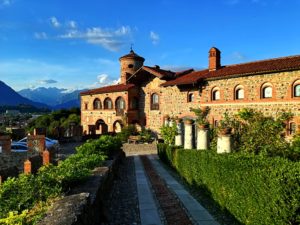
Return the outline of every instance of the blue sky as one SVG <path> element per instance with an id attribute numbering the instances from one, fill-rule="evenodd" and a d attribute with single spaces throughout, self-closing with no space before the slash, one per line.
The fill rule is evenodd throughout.
<path id="1" fill-rule="evenodd" d="M 183 1 L 177 0 L 129 0 L 125 1 L 115 0 L 74 0 L 70 1 L 54 0 L 0 0 L 0 79 L 16 90 L 32 87 L 57 87 L 70 89 L 93 88 L 116 82 L 119 77 L 119 57 L 128 53 L 132 43 L 134 51 L 146 59 L 145 64 L 151 66 L 156 64 L 168 69 L 194 68 L 199 69 L 208 67 L 208 50 L 214 45 L 222 51 L 222 65 L 233 64 L 256 60 L 300 54 L 300 0 L 218 0 L 212 1 L 190 0 Z"/>

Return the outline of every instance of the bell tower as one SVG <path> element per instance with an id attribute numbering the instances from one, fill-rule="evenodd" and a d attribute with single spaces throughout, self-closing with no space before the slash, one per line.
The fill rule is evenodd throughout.
<path id="1" fill-rule="evenodd" d="M 120 70 L 121 82 L 122 84 L 126 84 L 127 83 L 127 79 L 132 75 L 139 69 L 142 67 L 145 60 L 144 58 L 136 54 L 131 47 L 130 53 L 121 57 L 120 56 L 119 62 L 120 60 Z"/>

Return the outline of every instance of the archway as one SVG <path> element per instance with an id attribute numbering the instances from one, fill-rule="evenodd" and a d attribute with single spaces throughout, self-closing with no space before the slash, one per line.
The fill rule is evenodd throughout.
<path id="1" fill-rule="evenodd" d="M 98 120 L 97 121 L 95 125 L 95 128 L 96 134 L 103 134 L 108 133 L 108 125 L 103 121 L 105 120 L 100 119 Z"/>
<path id="2" fill-rule="evenodd" d="M 123 127 L 123 125 L 122 121 L 118 120 L 114 122 L 113 125 L 113 129 L 115 133 L 120 133 Z"/>

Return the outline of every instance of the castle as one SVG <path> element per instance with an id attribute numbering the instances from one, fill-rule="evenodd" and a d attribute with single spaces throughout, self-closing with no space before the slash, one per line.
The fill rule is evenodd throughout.
<path id="1" fill-rule="evenodd" d="M 287 123 L 287 135 L 293 135 L 300 128 L 300 55 L 256 61 L 247 63 L 222 66 L 221 61 L 221 51 L 214 47 L 209 50 L 208 63 L 208 68 L 198 71 L 191 69 L 179 72 L 162 69 L 158 66 L 151 67 L 144 64 L 145 59 L 131 50 L 129 54 L 123 56 L 119 59 L 121 66 L 120 74 L 121 80 L 120 84 L 108 86 L 81 92 L 81 123 L 85 134 L 100 134 L 108 132 L 119 132 L 122 126 L 126 124 L 138 124 L 143 127 L 149 128 L 158 133 L 160 128 L 163 124 L 166 116 L 193 119 L 194 115 L 189 109 L 205 106 L 210 106 L 209 122 L 213 126 L 217 126 L 224 113 L 234 114 L 244 107 L 262 111 L 267 116 L 276 116 L 279 110 L 291 111 L 294 115 L 293 119 Z"/>

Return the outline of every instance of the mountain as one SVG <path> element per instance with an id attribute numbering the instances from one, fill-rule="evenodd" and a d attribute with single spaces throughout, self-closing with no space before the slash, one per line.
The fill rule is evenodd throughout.
<path id="1" fill-rule="evenodd" d="M 45 104 L 36 102 L 28 99 L 22 96 L 7 85 L 4 82 L 0 81 L 0 105 L 3 106 L 14 106 L 22 104 L 26 105 L 30 105 L 41 108 L 50 108 Z"/>
<path id="2" fill-rule="evenodd" d="M 43 87 L 38 87 L 40 88 L 30 89 L 24 89 L 20 91 L 19 90 L 19 94 L 33 101 L 43 102 L 50 106 L 54 109 L 60 109 L 64 108 L 66 109 L 74 107 L 78 107 L 80 106 L 79 93 L 84 90 L 77 90 L 70 92 L 66 89 L 62 88 L 51 87 L 47 88 Z"/>

